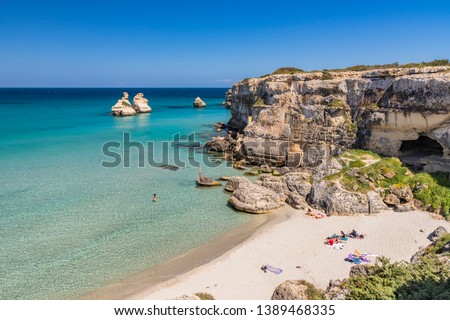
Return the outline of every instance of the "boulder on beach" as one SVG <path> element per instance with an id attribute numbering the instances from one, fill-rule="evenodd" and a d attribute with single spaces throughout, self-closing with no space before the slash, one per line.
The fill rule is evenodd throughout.
<path id="1" fill-rule="evenodd" d="M 199 97 L 197 97 L 194 101 L 193 106 L 196 108 L 202 108 L 207 106 L 205 102 Z"/>
<path id="2" fill-rule="evenodd" d="M 327 181 L 322 181 L 312 185 L 311 191 L 308 195 L 308 201 L 311 206 L 317 209 L 323 210 L 328 215 L 332 214 L 341 215 L 368 214 L 370 213 L 368 200 L 366 195 L 350 192 L 344 189 L 340 186 L 338 184 Z"/>
<path id="3" fill-rule="evenodd" d="M 281 207 L 284 203 L 285 197 L 282 197 L 272 190 L 256 184 L 250 183 L 239 183 L 238 188 L 234 191 L 229 200 L 229 204 L 238 210 L 250 213 L 268 213 Z"/>
<path id="4" fill-rule="evenodd" d="M 152 111 L 151 107 L 148 104 L 148 99 L 144 98 L 144 94 L 142 93 L 138 93 L 133 99 L 133 106 L 135 110 L 139 113 L 148 113 Z"/>
<path id="5" fill-rule="evenodd" d="M 275 288 L 271 300 L 311 300 L 315 299 L 322 298 L 322 293 L 311 284 L 303 280 L 287 280 Z"/>
<path id="6" fill-rule="evenodd" d="M 136 114 L 136 111 L 132 106 L 128 99 L 129 97 L 128 93 L 127 92 L 123 92 L 123 94 L 122 98 L 118 100 L 116 104 L 112 107 L 111 111 L 112 115 L 117 116 L 131 116 Z"/>

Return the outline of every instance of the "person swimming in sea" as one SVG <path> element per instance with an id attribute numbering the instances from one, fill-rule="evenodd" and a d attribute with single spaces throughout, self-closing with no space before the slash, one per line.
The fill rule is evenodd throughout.
<path id="1" fill-rule="evenodd" d="M 157 199 L 157 198 L 156 194 L 153 194 L 153 202 L 156 203 Z"/>

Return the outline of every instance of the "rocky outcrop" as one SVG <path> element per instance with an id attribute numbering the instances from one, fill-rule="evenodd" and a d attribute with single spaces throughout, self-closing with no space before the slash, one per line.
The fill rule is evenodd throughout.
<path id="1" fill-rule="evenodd" d="M 347 191 L 334 182 L 328 181 L 321 182 L 318 182 L 313 184 L 310 194 L 308 196 L 308 200 L 309 204 L 317 209 L 323 210 L 326 214 L 331 215 L 335 214 L 342 215 L 369 214 L 370 212 L 367 196 L 360 194 Z"/>
<path id="2" fill-rule="evenodd" d="M 437 228 L 428 236 L 429 240 L 434 242 L 438 240 L 439 238 L 449 232 L 442 226 L 440 226 Z"/>
<path id="3" fill-rule="evenodd" d="M 194 100 L 193 105 L 196 108 L 203 108 L 207 106 L 205 102 L 199 97 L 198 97 Z"/>
<path id="4" fill-rule="evenodd" d="M 250 213 L 268 213 L 279 208 L 283 205 L 285 198 L 280 196 L 275 192 L 269 189 L 259 185 L 251 183 L 239 183 L 239 184 L 229 199 L 229 204 L 238 210 Z"/>
<path id="5" fill-rule="evenodd" d="M 211 141 L 205 143 L 204 148 L 211 151 L 219 152 L 223 152 L 231 150 L 231 145 L 229 141 L 224 137 L 217 136 L 219 137 L 213 137 Z"/>
<path id="6" fill-rule="evenodd" d="M 367 194 L 368 203 L 369 207 L 369 213 L 373 214 L 378 213 L 382 211 L 390 209 L 388 207 L 383 201 L 379 193 L 373 191 L 369 191 Z"/>
<path id="7" fill-rule="evenodd" d="M 133 99 L 133 108 L 139 113 L 148 113 L 152 111 L 151 107 L 148 104 L 148 99 L 144 98 L 144 94 L 142 93 L 138 93 Z"/>
<path id="8" fill-rule="evenodd" d="M 232 102 L 232 89 L 228 89 L 230 90 L 227 90 L 225 98 L 225 102 L 224 104 L 227 109 L 231 108 Z"/>
<path id="9" fill-rule="evenodd" d="M 128 116 L 135 115 L 136 111 L 132 106 L 128 99 L 129 97 L 127 92 L 123 92 L 123 94 L 122 98 L 118 100 L 116 104 L 112 107 L 111 111 L 112 115 L 117 116 Z"/>
<path id="10" fill-rule="evenodd" d="M 406 203 L 411 201 L 415 198 L 414 197 L 413 193 L 409 185 L 403 185 L 399 184 L 401 185 L 393 185 L 390 189 L 390 193 L 395 196 L 399 199 L 400 203 Z"/>
<path id="11" fill-rule="evenodd" d="M 339 280 L 331 280 L 324 294 L 324 299 L 327 300 L 346 300 L 348 295 L 349 295 L 349 290 L 344 288 L 343 287 L 343 281 Z"/>
<path id="12" fill-rule="evenodd" d="M 359 72 L 328 72 L 327 77 L 321 72 L 273 75 L 250 79 L 234 84 L 231 93 L 231 118 L 228 124 L 231 130 L 243 134 L 241 149 L 242 156 L 251 163 L 296 167 L 316 167 L 326 159 L 339 153 L 343 147 L 356 147 L 369 149 L 384 155 L 408 157 L 412 162 L 431 170 L 450 170 L 450 67 L 427 67 L 425 68 L 403 68 L 376 70 Z"/>
<path id="13" fill-rule="evenodd" d="M 311 295 L 311 292 L 315 292 L 315 295 L 320 295 L 319 290 L 315 289 L 313 285 L 305 281 L 301 280 L 288 280 L 279 285 L 274 291 L 271 300 L 310 300 L 319 298 L 319 297 Z"/>

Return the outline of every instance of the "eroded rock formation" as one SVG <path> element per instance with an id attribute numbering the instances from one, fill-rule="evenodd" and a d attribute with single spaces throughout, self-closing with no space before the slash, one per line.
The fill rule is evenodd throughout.
<path id="1" fill-rule="evenodd" d="M 193 105 L 196 108 L 202 108 L 207 106 L 205 102 L 199 97 L 198 97 L 194 100 Z"/>
<path id="2" fill-rule="evenodd" d="M 133 106 L 135 110 L 139 113 L 148 113 L 152 111 L 151 107 L 148 104 L 148 99 L 144 98 L 144 94 L 142 93 L 138 93 L 133 99 Z"/>
<path id="3" fill-rule="evenodd" d="M 132 106 L 128 99 L 129 97 L 127 92 L 123 92 L 123 94 L 122 98 L 118 100 L 116 104 L 112 107 L 111 111 L 113 116 L 128 116 L 135 115 L 136 111 Z"/>
<path id="4" fill-rule="evenodd" d="M 428 171 L 450 171 L 450 67 L 427 67 L 425 68 L 402 68 L 354 72 L 329 72 L 325 78 L 323 72 L 303 73 L 284 75 L 271 75 L 239 82 L 233 86 L 229 100 L 231 105 L 231 118 L 228 124 L 230 130 L 243 134 L 239 148 L 239 154 L 249 162 L 255 164 L 266 164 L 278 166 L 305 167 L 317 166 L 330 155 L 337 155 L 343 147 L 356 147 L 368 149 L 384 155 L 401 157 L 407 162 L 423 167 Z"/>

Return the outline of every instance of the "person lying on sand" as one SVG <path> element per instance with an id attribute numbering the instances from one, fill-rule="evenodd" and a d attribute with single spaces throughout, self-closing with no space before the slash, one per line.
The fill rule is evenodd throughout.
<path id="1" fill-rule="evenodd" d="M 309 207 L 306 214 L 304 215 L 309 216 L 316 218 L 316 219 L 320 219 L 325 217 L 325 214 L 321 213 L 316 213 L 312 212 L 312 211 Z"/>
<path id="2" fill-rule="evenodd" d="M 349 233 L 349 237 L 357 239 L 364 239 L 365 236 L 362 234 L 361 234 L 355 230 L 354 229 Z"/>

